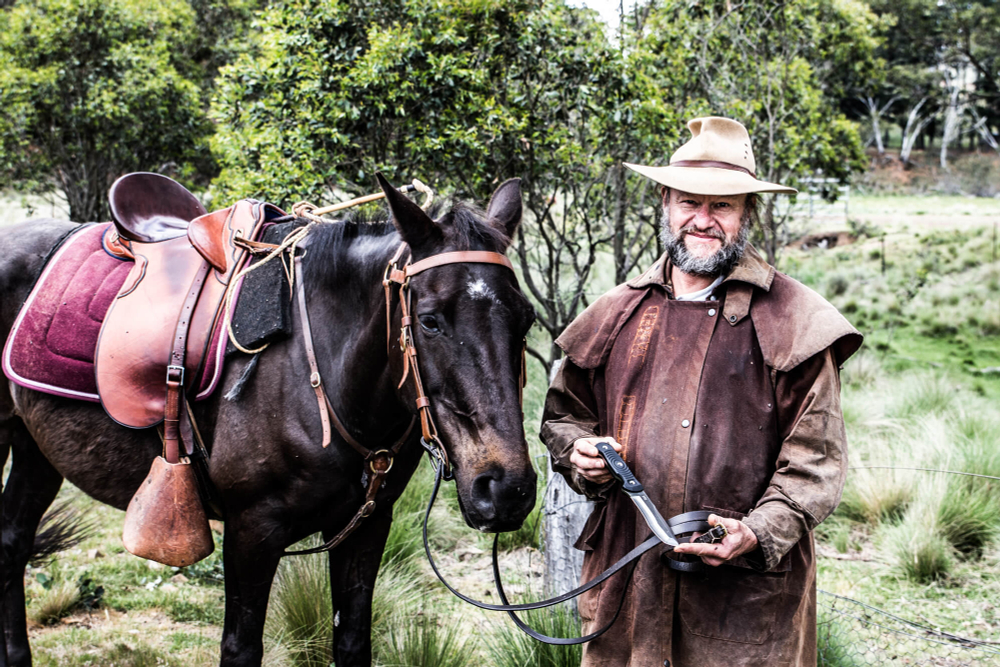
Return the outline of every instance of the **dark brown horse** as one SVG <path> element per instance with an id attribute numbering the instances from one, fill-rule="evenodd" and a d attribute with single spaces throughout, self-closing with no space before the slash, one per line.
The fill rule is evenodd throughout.
<path id="1" fill-rule="evenodd" d="M 263 656 L 262 633 L 271 581 L 284 548 L 312 534 L 335 535 L 356 513 L 364 498 L 362 457 L 335 432 L 329 448 L 321 448 L 322 431 L 298 314 L 292 336 L 261 353 L 255 373 L 235 401 L 223 398 L 247 365 L 247 356 L 231 361 L 213 398 L 192 405 L 200 428 L 211 445 L 210 476 L 224 509 L 225 618 L 221 649 L 221 665 L 259 665 Z M 522 341 L 534 317 L 511 269 L 491 264 L 459 263 L 438 267 L 411 278 L 413 327 L 423 380 L 440 435 L 453 465 L 462 512 L 468 525 L 483 531 L 507 531 L 519 526 L 534 505 L 536 480 L 525 443 L 519 399 Z M 397 190 L 386 188 L 394 224 L 363 225 L 344 222 L 316 226 L 301 245 L 309 315 L 320 369 L 332 407 L 350 434 L 370 449 L 389 447 L 404 434 L 416 410 L 412 383 L 396 388 L 404 370 L 398 343 L 400 316 L 398 300 L 392 300 L 392 332 L 388 332 L 382 278 L 387 262 L 403 241 L 409 245 L 414 261 L 449 251 L 476 250 L 504 252 L 521 218 L 520 188 L 516 179 L 499 186 L 486 212 L 458 204 L 435 222 Z M 13 451 L 12 469 L 2 495 L 3 620 L 7 646 L 0 653 L 0 665 L 30 665 L 31 659 L 25 624 L 23 576 L 38 523 L 65 478 L 99 501 L 124 510 L 162 446 L 156 429 L 131 430 L 113 423 L 99 406 L 12 386 L 0 396 L 0 456 L 4 463 Z M 371 664 L 370 618 L 373 587 L 392 516 L 392 507 L 414 470 L 422 452 L 419 427 L 405 443 L 377 497 L 377 508 L 348 539 L 329 554 L 334 608 L 340 619 L 334 631 L 334 659 L 338 667 Z M 48 251 L 74 223 L 43 220 L 13 226 L 0 231 L 0 320 L 6 337 Z"/>

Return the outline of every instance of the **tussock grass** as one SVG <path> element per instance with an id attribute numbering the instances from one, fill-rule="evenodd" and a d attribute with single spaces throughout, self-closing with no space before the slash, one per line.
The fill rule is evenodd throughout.
<path id="1" fill-rule="evenodd" d="M 426 615 L 421 615 L 410 619 L 399 618 L 399 622 L 389 625 L 385 641 L 379 653 L 379 663 L 385 667 L 465 667 L 471 664 L 473 659 L 469 652 L 468 639 L 462 637 L 460 628 L 457 623 Z"/>
<path id="2" fill-rule="evenodd" d="M 491 665 L 495 667 L 578 667 L 581 660 L 582 650 L 581 646 L 560 646 L 544 644 L 532 639 L 518 629 L 505 615 L 502 620 L 498 621 L 492 634 L 487 638 L 486 643 Z M 524 613 L 520 616 L 527 624 L 540 633 L 557 637 L 569 637 L 581 635 L 581 624 L 573 609 L 563 604 L 556 607 Z"/>
<path id="3" fill-rule="evenodd" d="M 285 649 L 293 665 L 297 667 L 328 667 L 332 653 L 333 617 L 331 603 L 331 593 L 326 554 L 316 554 L 283 559 L 272 586 L 265 632 L 274 641 Z"/>
<path id="4" fill-rule="evenodd" d="M 944 578 L 954 569 L 956 557 L 977 558 L 1000 538 L 1000 481 L 944 473 L 906 470 L 901 468 L 922 468 L 1000 476 L 1000 420 L 989 401 L 965 389 L 957 388 L 953 379 L 940 373 L 911 371 L 894 377 L 882 373 L 867 385 L 852 389 L 845 399 L 845 416 L 849 433 L 851 466 L 884 466 L 898 469 L 851 469 L 837 516 L 849 521 L 864 524 L 873 530 L 900 574 L 915 582 L 925 583 Z M 846 538 L 831 527 L 824 533 L 840 550 Z"/>
<path id="5" fill-rule="evenodd" d="M 28 612 L 29 619 L 41 625 L 50 625 L 71 614 L 80 602 L 80 591 L 78 585 L 68 582 L 54 584 L 50 589 L 44 591 L 30 606 Z"/>

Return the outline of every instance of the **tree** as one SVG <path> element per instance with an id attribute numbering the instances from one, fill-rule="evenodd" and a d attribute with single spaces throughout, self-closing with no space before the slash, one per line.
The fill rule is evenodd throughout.
<path id="1" fill-rule="evenodd" d="M 857 127 L 839 111 L 839 101 L 860 91 L 869 80 L 877 79 L 880 65 L 875 56 L 879 20 L 862 3 L 852 0 L 745 0 L 737 4 L 716 2 L 692 7 L 682 2 L 667 3 L 657 20 L 685 23 L 695 40 L 688 59 L 700 78 L 699 91 L 711 113 L 738 118 L 747 126 L 753 141 L 759 179 L 801 187 L 813 176 L 844 182 L 852 172 L 862 170 L 866 163 Z M 777 212 L 773 195 L 766 197 L 761 233 L 768 261 L 774 264 L 787 234 L 784 217 Z M 836 197 L 836 187 L 826 187 L 825 196 Z"/>
<path id="2" fill-rule="evenodd" d="M 164 0 L 153 4 L 132 0 L 25 0 L 0 14 L 0 104 L 6 111 L 0 119 L 0 170 L 6 183 L 26 190 L 47 191 L 57 186 L 65 193 L 73 220 L 107 219 L 106 192 L 115 178 L 129 171 L 170 169 L 182 177 L 190 173 L 195 163 L 207 157 L 205 139 L 210 130 L 204 115 L 198 87 L 186 74 L 192 68 L 183 51 L 194 31 L 194 15 L 189 5 L 181 0 Z"/>

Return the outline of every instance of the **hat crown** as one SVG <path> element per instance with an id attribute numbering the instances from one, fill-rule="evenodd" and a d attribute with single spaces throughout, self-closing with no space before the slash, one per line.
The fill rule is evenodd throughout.
<path id="1" fill-rule="evenodd" d="M 691 139 L 679 148 L 670 158 L 670 164 L 692 160 L 722 162 L 746 169 L 752 174 L 756 174 L 756 164 L 748 132 L 742 124 L 734 120 L 720 117 L 703 117 L 690 120 L 687 125 L 692 134 Z"/>

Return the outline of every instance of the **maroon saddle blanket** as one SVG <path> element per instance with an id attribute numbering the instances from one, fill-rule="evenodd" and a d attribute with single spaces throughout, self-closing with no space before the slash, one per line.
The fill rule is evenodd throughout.
<path id="1" fill-rule="evenodd" d="M 19 385 L 42 392 L 78 399 L 99 402 L 94 367 L 96 345 L 104 318 L 133 265 L 133 261 L 113 255 L 104 247 L 105 234 L 114 234 L 114 223 L 85 224 L 67 237 L 49 259 L 21 309 L 4 347 L 2 366 L 7 378 Z M 220 328 L 213 333 L 198 384 L 195 401 L 208 397 L 218 383 L 226 341 Z"/>

